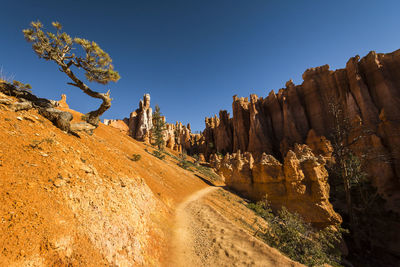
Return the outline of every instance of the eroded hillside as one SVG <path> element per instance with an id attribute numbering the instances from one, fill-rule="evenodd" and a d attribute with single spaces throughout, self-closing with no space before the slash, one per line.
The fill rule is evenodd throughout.
<path id="1" fill-rule="evenodd" d="M 34 109 L 16 112 L 11 110 L 8 105 L 0 105 L 0 193 L 1 243 L 0 266 L 33 266 L 64 265 L 85 266 L 118 265 L 122 266 L 139 265 L 158 265 L 162 261 L 165 244 L 172 221 L 173 206 L 187 195 L 205 185 L 201 180 L 167 160 L 161 161 L 144 151 L 146 146 L 121 133 L 117 129 L 101 125 L 95 130 L 93 135 L 82 132 L 79 137 L 65 133 L 56 127 Z M 9 102 L 18 102 L 15 98 L 0 94 L 0 98 Z M 131 159 L 132 154 L 141 154 L 141 160 L 134 163 Z M 74 120 L 79 120 L 81 114 L 70 110 L 74 115 Z"/>
<path id="2" fill-rule="evenodd" d="M 221 183 L 215 174 L 209 175 L 210 170 L 200 166 L 187 170 L 179 167 L 177 153 L 171 150 L 166 151 L 164 161 L 150 154 L 153 149 L 150 145 L 136 141 L 123 130 L 101 124 L 93 133 L 85 131 L 71 132 L 62 131 L 46 118 L 39 114 L 37 109 L 16 98 L 0 93 L 0 205 L 0 266 L 173 266 L 196 262 L 199 266 L 229 264 L 260 266 L 301 266 L 254 237 L 265 226 L 252 211 L 247 208 L 244 201 L 221 187 L 217 188 Z M 61 100 L 53 104 L 58 110 L 70 112 L 73 116 L 71 127 L 81 122 L 82 114 L 68 108 L 64 95 Z M 203 190 L 208 194 L 197 194 Z"/>

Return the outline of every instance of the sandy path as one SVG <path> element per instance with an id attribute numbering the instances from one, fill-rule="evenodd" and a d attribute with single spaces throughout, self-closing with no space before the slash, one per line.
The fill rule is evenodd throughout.
<path id="1" fill-rule="evenodd" d="M 168 266 L 182 266 L 186 267 L 191 266 L 303 266 L 294 262 L 285 257 L 276 250 L 255 238 L 231 222 L 219 213 L 209 204 L 202 200 L 203 197 L 217 189 L 217 187 L 207 187 L 191 195 L 183 202 L 178 207 L 176 211 L 176 222 L 172 244 L 172 251 L 171 260 Z"/>

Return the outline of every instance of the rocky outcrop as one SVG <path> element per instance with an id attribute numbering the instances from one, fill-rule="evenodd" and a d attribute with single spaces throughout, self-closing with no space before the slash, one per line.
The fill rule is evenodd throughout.
<path id="1" fill-rule="evenodd" d="M 206 118 L 205 121 L 206 128 L 203 134 L 205 141 L 208 145 L 205 152 L 208 153 L 213 153 L 217 152 L 224 153 L 229 152 L 233 150 L 233 129 L 232 120 L 227 112 L 228 111 L 220 111 L 219 118 L 216 116 L 210 118 Z"/>
<path id="2" fill-rule="evenodd" d="M 272 207 L 276 209 L 286 206 L 290 211 L 299 213 L 305 220 L 319 227 L 341 223 L 341 217 L 334 211 L 332 206 L 329 201 L 329 194 L 328 173 L 325 167 L 325 160 L 323 156 L 316 157 L 308 146 L 304 145 L 295 145 L 294 150 L 289 150 L 284 159 L 283 163 L 280 162 L 271 155 L 264 153 L 257 159 L 254 159 L 252 154 L 248 152 L 242 153 L 239 151 L 231 155 L 227 153 L 222 159 L 214 154 L 212 155 L 210 164 L 217 170 L 219 174 L 225 178 L 225 183 L 230 187 L 251 199 L 255 201 L 261 200 L 266 196 Z"/>
<path id="3" fill-rule="evenodd" d="M 128 121 L 129 131 L 129 135 L 136 139 L 140 141 L 149 141 L 150 135 L 150 131 L 153 125 L 152 122 L 152 109 L 150 106 L 150 94 L 145 94 L 142 101 L 140 100 L 138 109 L 131 113 Z"/>
<path id="4" fill-rule="evenodd" d="M 202 144 L 204 144 L 204 137 L 201 135 L 192 133 L 191 130 L 190 124 L 184 125 L 180 122 L 176 122 L 175 124 L 166 123 L 164 134 L 165 147 L 178 151 L 179 152 L 184 151 L 190 154 L 198 154 L 201 149 L 202 151 Z"/>
<path id="5" fill-rule="evenodd" d="M 131 113 L 129 118 L 125 118 L 122 120 L 112 120 L 106 119 L 103 121 L 105 125 L 108 125 L 119 129 L 123 132 L 125 132 L 137 140 L 147 142 L 151 142 L 151 130 L 153 127 L 152 108 L 150 106 L 150 94 L 145 94 L 142 101 L 140 100 L 138 109 Z M 200 134 L 195 134 L 191 132 L 190 124 L 184 125 L 180 122 L 174 123 L 176 124 L 166 123 L 166 118 L 162 115 L 165 125 L 165 129 L 163 133 L 164 145 L 168 148 L 178 151 L 178 152 L 185 151 L 190 154 L 197 154 L 205 150 L 205 145 L 204 136 Z M 230 140 L 230 136 L 224 136 L 223 138 Z M 229 118 L 229 114 L 225 114 L 225 118 Z M 225 130 L 220 131 L 224 132 Z"/>
<path id="6" fill-rule="evenodd" d="M 7 100 L 2 103 L 8 105 L 10 109 L 16 112 L 35 108 L 43 116 L 49 120 L 57 127 L 64 131 L 68 132 L 71 131 L 71 120 L 74 118 L 70 112 L 60 110 L 55 107 L 59 107 L 59 103 L 60 102 L 43 98 L 39 98 L 33 94 L 29 92 L 24 90 L 20 90 L 13 85 L 6 82 L 0 82 L 0 92 L 6 95 L 15 97 L 19 100 L 16 102 L 11 101 Z M 62 101 L 64 98 L 65 105 L 66 96 L 62 95 Z"/>
<path id="7" fill-rule="evenodd" d="M 164 137 L 165 145 L 167 148 L 174 149 L 178 150 L 177 145 L 178 147 L 177 140 L 177 139 L 175 135 L 176 131 L 176 126 L 173 124 L 169 124 L 169 123 L 165 125 Z"/>
<path id="8" fill-rule="evenodd" d="M 367 160 L 368 171 L 374 184 L 380 193 L 387 201 L 386 207 L 400 212 L 400 131 L 400 50 L 391 53 L 381 54 L 371 52 L 362 59 L 358 56 L 352 58 L 346 63 L 346 68 L 333 71 L 326 65 L 306 70 L 303 75 L 303 83 L 297 86 L 291 81 L 287 81 L 285 89 L 280 89 L 277 94 L 272 90 L 266 98 L 251 95 L 250 99 L 234 96 L 232 106 L 233 118 L 226 117 L 226 111 L 220 112 L 220 118 L 206 119 L 206 127 L 203 133 L 205 144 L 202 151 L 208 159 L 211 153 L 224 152 L 250 151 L 254 156 L 260 155 L 264 152 L 271 155 L 280 160 L 297 144 L 309 143 L 315 153 L 329 153 L 322 147 L 316 147 L 312 140 L 315 136 L 330 139 L 333 127 L 333 119 L 329 111 L 329 105 L 333 103 L 338 104 L 349 121 L 358 121 L 359 126 L 368 129 L 369 135 L 353 147 L 360 154 L 366 154 L 370 155 Z M 217 121 L 224 121 L 223 126 Z M 358 131 L 355 126 L 354 132 Z"/>
<path id="9" fill-rule="evenodd" d="M 57 100 L 57 106 L 61 107 L 62 108 L 69 108 L 69 106 L 66 101 L 67 99 L 66 95 L 64 93 L 63 95 L 62 93 L 61 98 L 58 102 Z"/>
<path id="10" fill-rule="evenodd" d="M 128 122 L 129 124 L 129 119 L 125 118 L 124 120 L 112 119 L 104 119 L 103 123 L 106 125 L 111 126 L 118 129 L 123 132 L 125 133 L 129 133 L 129 129 Z"/>
<path id="11" fill-rule="evenodd" d="M 70 123 L 73 118 L 72 114 L 68 112 L 63 111 L 53 108 L 48 108 L 46 109 L 39 109 L 39 114 L 40 114 L 45 117 L 49 120 L 57 127 L 64 131 L 69 131 L 71 127 L 71 123 Z"/>

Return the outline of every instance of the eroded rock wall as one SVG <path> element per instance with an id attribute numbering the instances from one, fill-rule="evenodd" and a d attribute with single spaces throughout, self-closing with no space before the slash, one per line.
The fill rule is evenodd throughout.
<path id="1" fill-rule="evenodd" d="M 250 152 L 227 154 L 222 158 L 214 154 L 212 155 L 210 164 L 217 170 L 219 174 L 225 178 L 225 183 L 230 187 L 251 199 L 255 201 L 262 200 L 267 194 L 267 198 L 273 208 L 280 209 L 282 205 L 287 207 L 290 211 L 299 213 L 305 220 L 321 227 L 341 223 L 341 217 L 334 211 L 332 206 L 329 201 L 329 194 L 328 173 L 325 167 L 326 161 L 323 156 L 315 156 L 310 148 L 306 145 L 295 145 L 294 150 L 289 150 L 284 159 L 283 163 L 280 162 L 271 155 L 264 153 L 255 160 Z"/>
<path id="2" fill-rule="evenodd" d="M 383 54 L 371 52 L 361 60 L 359 56 L 351 58 L 344 69 L 330 70 L 328 65 L 306 70 L 303 75 L 303 84 L 295 85 L 292 81 L 286 82 L 286 88 L 280 90 L 276 93 L 272 90 L 266 98 L 251 95 L 250 99 L 234 96 L 232 106 L 233 118 L 226 117 L 226 111 L 220 112 L 220 118 L 206 119 L 206 128 L 204 132 L 205 149 L 203 153 L 208 157 L 212 153 L 218 152 L 223 153 L 228 152 L 247 151 L 255 155 L 260 155 L 264 152 L 282 160 L 290 149 L 296 144 L 305 144 L 311 130 L 315 136 L 323 136 L 330 139 L 333 127 L 333 119 L 329 111 L 330 103 L 338 103 L 349 121 L 358 121 L 360 125 L 369 130 L 369 135 L 353 147 L 355 151 L 370 155 L 367 160 L 368 171 L 379 192 L 387 201 L 387 207 L 400 211 L 400 91 L 400 50 L 391 53 Z M 229 127 L 222 127 L 219 121 L 229 122 Z M 208 149 L 211 145 L 213 150 Z"/>
<path id="3" fill-rule="evenodd" d="M 165 131 L 164 132 L 164 136 L 165 146 L 176 151 L 180 152 L 184 151 L 189 154 L 198 154 L 205 149 L 201 145 L 205 143 L 203 135 L 192 133 L 191 130 L 190 124 L 184 125 L 180 122 L 176 122 L 175 124 L 166 123 Z"/>

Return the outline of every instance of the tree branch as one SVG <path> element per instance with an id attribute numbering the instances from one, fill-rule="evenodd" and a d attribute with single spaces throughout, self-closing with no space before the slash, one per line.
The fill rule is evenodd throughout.
<path id="1" fill-rule="evenodd" d="M 99 108 L 97 110 L 89 112 L 87 115 L 86 120 L 89 123 L 95 126 L 98 126 L 99 121 L 99 117 L 107 110 L 111 107 L 111 99 L 109 95 L 109 92 L 105 93 L 106 94 L 102 93 L 96 92 L 92 90 L 84 83 L 76 77 L 72 71 L 68 67 L 64 66 L 62 66 L 63 72 L 65 72 L 68 76 L 74 83 L 67 83 L 69 84 L 76 87 L 80 88 L 83 92 L 92 97 L 100 99 L 103 101 Z"/>

